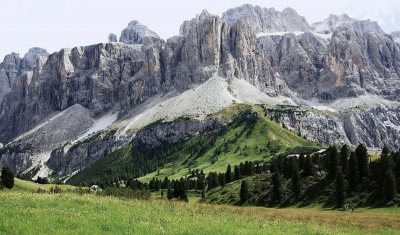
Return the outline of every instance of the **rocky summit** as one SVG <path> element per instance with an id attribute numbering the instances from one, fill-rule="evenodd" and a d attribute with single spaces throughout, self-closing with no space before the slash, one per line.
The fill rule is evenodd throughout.
<path id="1" fill-rule="evenodd" d="M 400 78 L 400 48 L 398 33 L 385 34 L 375 21 L 360 21 L 345 15 L 338 16 L 330 15 L 326 20 L 311 25 L 293 9 L 287 8 L 280 12 L 274 9 L 248 5 L 227 10 L 221 17 L 210 13 L 205 10 L 193 18 L 182 23 L 178 35 L 164 40 L 144 25 L 133 19 L 122 31 L 118 42 L 116 34 L 110 34 L 106 43 L 64 49 L 49 55 L 45 49 L 33 48 L 22 58 L 14 52 L 6 56 L 0 66 L 0 165 L 7 165 L 17 174 L 39 167 L 38 176 L 55 170 L 59 175 L 71 173 L 94 162 L 130 142 L 140 139 L 149 143 L 155 143 L 151 136 L 163 139 L 173 135 L 176 141 L 194 135 L 209 124 L 203 123 L 204 117 L 237 102 L 261 104 L 267 107 L 271 116 L 278 114 L 278 122 L 310 139 L 324 144 L 343 143 L 356 145 L 362 143 L 371 148 L 379 148 L 386 145 L 392 148 L 400 148 L 400 114 L 399 110 Z M 145 135 L 142 129 L 152 123 L 169 123 L 175 120 L 176 124 L 168 126 L 167 131 Z M 181 116 L 196 120 L 188 123 L 178 124 Z"/>

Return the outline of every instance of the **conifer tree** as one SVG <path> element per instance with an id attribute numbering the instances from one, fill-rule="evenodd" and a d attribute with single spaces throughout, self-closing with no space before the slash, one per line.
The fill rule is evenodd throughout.
<path id="1" fill-rule="evenodd" d="M 7 188 L 12 189 L 14 185 L 14 176 L 10 169 L 6 166 L 3 166 L 1 173 L 1 180 L 3 185 Z"/>
<path id="2" fill-rule="evenodd" d="M 344 175 L 347 175 L 348 171 L 348 147 L 347 145 L 343 145 L 340 151 L 340 166 L 342 167 L 342 171 Z"/>
<path id="3" fill-rule="evenodd" d="M 368 177 L 369 173 L 368 162 L 368 155 L 366 147 L 362 144 L 359 144 L 355 151 L 355 152 L 357 158 L 359 174 L 359 178 L 360 182 L 364 180 L 364 178 Z"/>
<path id="4" fill-rule="evenodd" d="M 388 170 L 385 175 L 383 191 L 383 196 L 386 201 L 390 201 L 394 198 L 397 193 L 397 185 L 396 180 L 391 170 Z"/>
<path id="5" fill-rule="evenodd" d="M 359 174 L 358 167 L 358 163 L 357 158 L 354 152 L 351 152 L 350 154 L 348 170 L 347 179 L 348 183 L 348 187 L 350 191 L 355 191 L 357 186 L 358 180 L 358 172 Z"/>
<path id="6" fill-rule="evenodd" d="M 328 154 L 328 164 L 327 169 L 328 173 L 327 177 L 332 180 L 335 179 L 336 174 L 338 171 L 339 165 L 339 161 L 337 148 L 334 144 L 334 146 L 331 146 L 329 151 Z"/>
<path id="7" fill-rule="evenodd" d="M 170 188 L 172 187 L 168 187 L 167 193 L 167 197 L 169 201 L 170 200 L 174 198 L 174 193 L 172 189 Z"/>
<path id="8" fill-rule="evenodd" d="M 246 180 L 242 180 L 240 191 L 240 198 L 243 204 L 247 199 L 248 199 L 250 195 L 249 196 L 249 191 L 248 186 Z"/>
<path id="9" fill-rule="evenodd" d="M 292 189 L 295 196 L 297 197 L 300 195 L 302 186 L 301 182 L 301 178 L 300 177 L 298 163 L 297 158 L 293 158 L 292 161 L 292 167 L 293 171 L 292 176 Z"/>
<path id="10" fill-rule="evenodd" d="M 395 164 L 392 154 L 391 156 L 389 150 L 386 145 L 384 147 L 382 150 L 381 156 L 378 162 L 379 170 L 379 182 L 384 182 L 386 175 L 387 171 L 392 171 L 395 166 Z M 384 185 L 380 184 L 382 186 L 380 187 L 382 190 L 383 186 Z"/>
<path id="11" fill-rule="evenodd" d="M 314 176 L 315 168 L 314 170 L 314 165 L 310 156 L 308 154 L 307 156 L 304 163 L 304 167 L 303 174 L 305 177 L 310 176 Z"/>
<path id="12" fill-rule="evenodd" d="M 341 168 L 340 167 L 337 173 L 336 174 L 335 187 L 336 193 L 335 191 L 336 197 L 336 201 L 338 204 L 339 205 L 343 205 L 346 199 L 346 192 L 347 182 L 345 179 L 345 177 L 342 172 Z"/>
<path id="13" fill-rule="evenodd" d="M 227 184 L 233 181 L 232 178 L 232 174 L 231 167 L 230 163 L 227 168 L 227 170 L 225 176 L 226 180 L 225 178 L 226 185 Z"/>
<path id="14" fill-rule="evenodd" d="M 282 177 L 278 171 L 272 175 L 273 193 L 273 199 L 276 200 L 280 201 L 282 200 L 283 192 L 283 188 Z"/>

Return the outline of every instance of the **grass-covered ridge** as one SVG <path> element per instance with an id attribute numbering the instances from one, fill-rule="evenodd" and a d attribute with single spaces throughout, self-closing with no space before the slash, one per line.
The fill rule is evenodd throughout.
<path id="1" fill-rule="evenodd" d="M 241 104 L 236 104 L 209 116 L 207 118 L 223 120 L 229 124 L 225 126 L 219 126 L 202 134 L 194 136 L 187 140 L 172 144 L 164 144 L 158 147 L 147 146 L 139 143 L 135 144 L 130 144 L 96 162 L 71 178 L 68 182 L 72 184 L 81 184 L 88 185 L 93 183 L 109 185 L 114 182 L 131 178 L 139 178 L 143 181 L 148 181 L 154 177 L 161 179 L 166 177 L 178 179 L 189 174 L 191 169 L 198 169 L 204 172 L 225 172 L 227 164 L 236 165 L 246 161 L 259 162 L 268 161 L 277 154 L 292 150 L 301 146 L 308 146 L 317 149 L 317 144 L 308 141 L 294 133 L 285 129 L 265 116 L 262 108 L 258 106 L 252 106 Z"/>

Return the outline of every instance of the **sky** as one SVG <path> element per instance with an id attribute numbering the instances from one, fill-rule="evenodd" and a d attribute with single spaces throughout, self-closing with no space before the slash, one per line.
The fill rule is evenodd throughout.
<path id="1" fill-rule="evenodd" d="M 0 62 L 7 53 L 18 52 L 22 58 L 29 48 L 38 46 L 47 49 L 49 53 L 58 52 L 61 48 L 90 45 L 103 42 L 107 42 L 109 33 L 115 33 L 118 37 L 131 20 L 137 20 L 165 39 L 179 34 L 179 28 L 183 21 L 192 19 L 204 9 L 213 14 L 221 16 L 227 10 L 247 3 L 281 11 L 286 7 L 290 7 L 306 18 L 309 24 L 324 20 L 331 14 L 348 14 L 351 18 L 362 19 L 369 19 L 377 21 L 385 32 L 389 33 L 396 30 L 400 30 L 400 0 L 283 0 L 231 0 L 227 1 L 205 0 L 89 0 L 0 0 L 0 31 Z"/>

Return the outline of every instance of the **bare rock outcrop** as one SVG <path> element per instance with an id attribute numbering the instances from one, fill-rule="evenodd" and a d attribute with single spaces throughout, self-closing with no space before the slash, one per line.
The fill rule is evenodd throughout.
<path id="1" fill-rule="evenodd" d="M 145 37 L 151 37 L 160 39 L 160 37 L 154 32 L 147 28 L 148 27 L 135 20 L 132 20 L 125 29 L 121 32 L 120 41 L 121 42 L 128 44 L 142 44 Z"/>
<path id="2" fill-rule="evenodd" d="M 118 42 L 117 36 L 113 33 L 110 33 L 108 37 L 108 41 L 109 43 L 114 42 Z"/>
<path id="3" fill-rule="evenodd" d="M 310 26 L 304 17 L 298 15 L 297 12 L 290 8 L 286 8 L 281 12 L 277 11 L 273 8 L 262 8 L 258 6 L 253 6 L 249 4 L 246 4 L 239 7 L 234 8 L 230 9 L 222 15 L 222 21 L 232 25 L 238 20 L 242 20 L 249 24 L 252 28 L 255 33 L 262 32 L 268 33 L 279 32 L 306 31 L 312 31 Z"/>
<path id="4" fill-rule="evenodd" d="M 380 34 L 384 34 L 383 30 L 380 27 L 376 21 L 364 20 L 358 20 L 351 18 L 347 15 L 345 14 L 339 15 L 335 15 L 331 14 L 328 18 L 323 21 L 314 23 L 312 25 L 314 28 L 314 30 L 320 33 L 329 34 L 327 33 L 332 33 L 340 26 L 346 26 L 356 31 L 365 32 L 374 32 Z"/>

